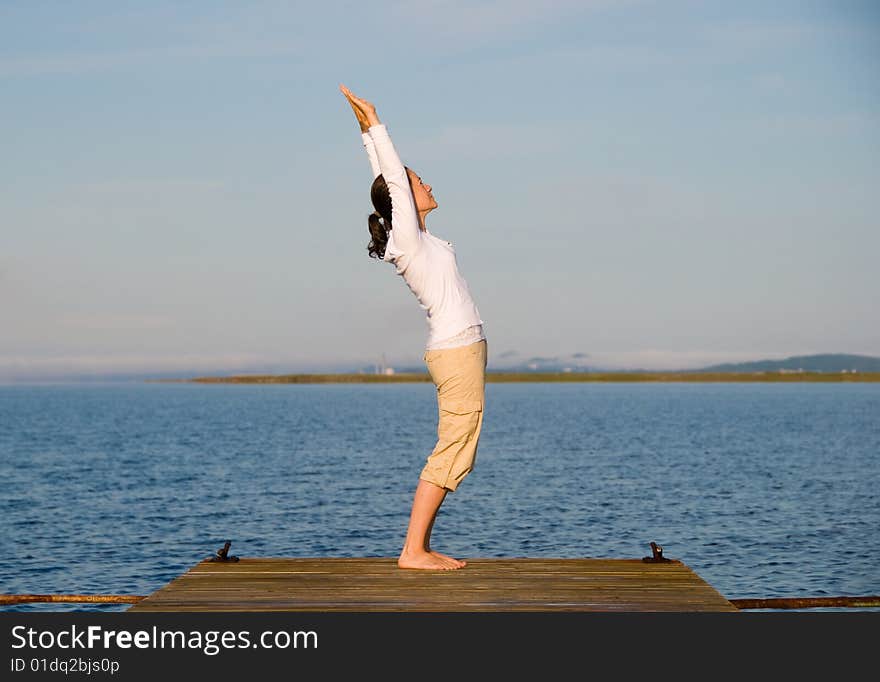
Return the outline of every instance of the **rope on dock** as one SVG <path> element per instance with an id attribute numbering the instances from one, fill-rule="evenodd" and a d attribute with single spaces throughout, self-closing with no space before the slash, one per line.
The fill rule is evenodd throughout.
<path id="1" fill-rule="evenodd" d="M 730 599 L 729 601 L 740 610 L 753 609 L 793 609 L 847 607 L 880 607 L 880 596 L 876 595 L 869 596 L 841 597 L 780 598 L 772 598 Z"/>

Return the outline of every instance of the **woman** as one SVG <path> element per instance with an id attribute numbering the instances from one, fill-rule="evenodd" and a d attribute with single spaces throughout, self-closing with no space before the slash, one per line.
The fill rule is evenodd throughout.
<path id="1" fill-rule="evenodd" d="M 393 264 L 426 312 L 429 332 L 424 360 L 437 390 L 439 418 L 437 443 L 420 474 L 414 497 L 407 533 L 398 562 L 399 568 L 452 570 L 464 567 L 467 563 L 430 549 L 430 538 L 436 515 L 448 492 L 454 491 L 473 467 L 482 424 L 487 346 L 480 316 L 466 283 L 459 273 L 452 244 L 431 234 L 425 226 L 426 215 L 437 207 L 431 188 L 412 170 L 403 166 L 385 128 L 371 103 L 356 96 L 342 84 L 340 88 L 354 110 L 373 172 L 371 198 L 375 211 L 367 218 L 371 240 L 367 248 L 370 256 Z"/>

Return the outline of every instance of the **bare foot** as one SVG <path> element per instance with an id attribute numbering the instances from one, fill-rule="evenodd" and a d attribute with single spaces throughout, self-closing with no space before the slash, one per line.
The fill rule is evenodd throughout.
<path id="1" fill-rule="evenodd" d="M 459 562 L 449 557 L 432 552 L 419 551 L 401 554 L 398 560 L 398 567 L 404 569 L 443 570 L 455 570 L 461 567 Z"/>
<path id="2" fill-rule="evenodd" d="M 449 556 L 441 553 L 434 550 L 428 550 L 428 552 L 444 560 L 449 560 L 456 563 L 458 568 L 464 568 L 468 563 L 464 560 L 459 560 Z"/>

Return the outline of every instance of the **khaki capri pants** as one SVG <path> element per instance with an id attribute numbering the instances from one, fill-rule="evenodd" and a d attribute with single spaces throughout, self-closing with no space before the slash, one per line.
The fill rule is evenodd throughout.
<path id="1" fill-rule="evenodd" d="M 437 390 L 438 406 L 438 440 L 421 473 L 420 478 L 453 492 L 465 476 L 472 471 L 476 456 L 477 447 L 482 426 L 485 389 L 485 372 L 487 364 L 487 343 L 485 339 L 472 344 L 448 349 L 430 350 L 425 353 L 424 360 Z"/>

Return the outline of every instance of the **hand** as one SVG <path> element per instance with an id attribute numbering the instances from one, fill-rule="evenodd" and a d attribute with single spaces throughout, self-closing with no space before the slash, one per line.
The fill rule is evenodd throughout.
<path id="1" fill-rule="evenodd" d="M 348 100 L 354 112 L 360 127 L 361 133 L 366 132 L 371 126 L 381 124 L 376 111 L 375 106 L 371 103 L 354 95 L 346 86 L 340 84 L 340 90 Z"/>

